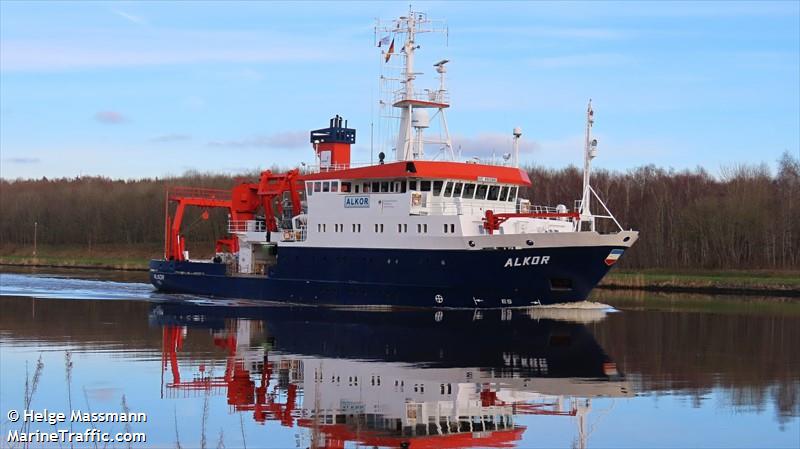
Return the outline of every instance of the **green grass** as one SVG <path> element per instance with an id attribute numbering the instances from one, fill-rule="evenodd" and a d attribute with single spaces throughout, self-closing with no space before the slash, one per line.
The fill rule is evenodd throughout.
<path id="1" fill-rule="evenodd" d="M 647 292 L 631 290 L 611 290 L 595 289 L 591 295 L 591 300 L 608 304 L 620 310 L 662 310 L 686 312 L 726 313 L 741 314 L 787 316 L 800 316 L 800 302 L 790 298 L 749 296 L 698 294 Z"/>
<path id="2" fill-rule="evenodd" d="M 31 266 L 40 265 L 45 265 L 63 267 L 89 267 L 104 268 L 127 269 L 146 269 L 148 265 L 149 260 L 108 257 L 77 257 L 47 256 L 36 257 L 11 255 L 13 256 L 0 256 L 0 264 L 15 265 L 27 265 Z"/>
<path id="3" fill-rule="evenodd" d="M 147 269 L 149 259 L 160 256 L 162 251 L 160 247 L 152 245 L 94 245 L 93 247 L 68 245 L 55 245 L 39 246 L 36 258 L 32 254 L 32 250 L 28 247 L 5 245 L 0 248 L 0 264 L 23 265 L 46 265 L 64 267 L 88 267 L 126 269 Z"/>
<path id="4" fill-rule="evenodd" d="M 715 286 L 748 287 L 757 288 L 762 286 L 792 288 L 800 288 L 800 272 L 757 270 L 747 271 L 737 270 L 733 271 L 709 270 L 701 270 L 690 272 L 671 272 L 663 270 L 643 270 L 641 271 L 618 271 L 609 273 L 604 280 L 604 284 L 678 285 L 697 286 Z"/>

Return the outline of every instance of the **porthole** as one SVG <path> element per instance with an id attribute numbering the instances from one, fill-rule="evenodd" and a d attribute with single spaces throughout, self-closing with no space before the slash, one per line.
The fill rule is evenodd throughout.
<path id="1" fill-rule="evenodd" d="M 475 245 L 476 245 L 474 241 L 470 240 L 468 243 L 469 246 L 471 247 L 475 247 Z"/>
<path id="2" fill-rule="evenodd" d="M 529 239 L 530 240 L 526 240 L 526 244 L 529 246 L 533 246 L 534 244 L 534 242 L 533 241 Z"/>
<path id="3" fill-rule="evenodd" d="M 630 239 L 629 235 L 627 238 L 626 236 L 623 240 L 623 242 L 628 242 Z"/>

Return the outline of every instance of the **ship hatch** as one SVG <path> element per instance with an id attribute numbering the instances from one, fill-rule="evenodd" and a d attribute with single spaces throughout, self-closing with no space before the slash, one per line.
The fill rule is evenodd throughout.
<path id="1" fill-rule="evenodd" d="M 573 286 L 572 285 L 572 280 L 568 278 L 550 278 L 551 291 L 567 291 L 572 290 Z"/>

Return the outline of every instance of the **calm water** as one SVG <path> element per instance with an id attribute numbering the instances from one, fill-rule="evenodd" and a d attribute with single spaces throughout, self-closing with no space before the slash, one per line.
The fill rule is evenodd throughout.
<path id="1" fill-rule="evenodd" d="M 7 411 L 25 409 L 26 377 L 30 390 L 40 357 L 42 364 L 29 409 L 67 413 L 64 424 L 32 423 L 28 431 L 84 430 L 92 424 L 69 421 L 70 410 L 147 413 L 147 422 L 93 424 L 107 432 L 145 432 L 148 442 L 130 447 L 177 447 L 224 446 L 229 448 L 384 447 L 437 448 L 466 447 L 800 447 L 800 303 L 729 298 L 638 295 L 601 292 L 580 309 L 549 308 L 532 311 L 474 311 L 372 312 L 270 306 L 234 301 L 222 305 L 201 299 L 154 294 L 139 274 L 52 271 L 0 274 L 0 447 L 7 447 L 7 432 L 22 429 L 22 422 L 10 422 Z M 128 447 L 127 443 L 100 444 L 96 447 Z"/>

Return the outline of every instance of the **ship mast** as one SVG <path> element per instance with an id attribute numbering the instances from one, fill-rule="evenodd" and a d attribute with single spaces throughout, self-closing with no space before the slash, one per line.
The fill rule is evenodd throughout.
<path id="1" fill-rule="evenodd" d="M 577 230 L 580 231 L 583 222 L 589 222 L 591 231 L 595 231 L 595 221 L 590 209 L 590 203 L 592 192 L 590 183 L 591 169 L 591 161 L 596 157 L 597 151 L 597 140 L 592 138 L 592 128 L 594 120 L 591 98 L 587 106 L 586 119 L 584 157 L 583 186 L 582 196 L 580 204 L 580 219 Z"/>
<path id="2" fill-rule="evenodd" d="M 396 54 L 394 45 L 396 37 L 405 38 L 399 53 L 404 62 L 399 79 L 381 77 L 381 81 L 398 80 L 402 87 L 391 92 L 392 98 L 380 104 L 390 104 L 399 111 L 399 127 L 394 146 L 397 160 L 406 160 L 425 159 L 425 144 L 438 144 L 445 158 L 455 159 L 446 119 L 445 109 L 449 107 L 445 76 L 447 60 L 442 60 L 433 65 L 439 75 L 439 89 L 415 91 L 415 80 L 420 73 L 414 71 L 415 53 L 420 47 L 416 41 L 418 34 L 434 32 L 448 32 L 443 22 L 429 19 L 426 14 L 409 10 L 408 14 L 385 24 L 378 23 L 375 28 L 376 33 L 389 33 L 392 38 L 388 51 L 382 52 L 383 62 L 388 64 L 392 56 Z M 429 109 L 436 109 L 434 116 L 438 116 L 440 124 L 440 139 L 427 139 L 424 131 L 430 127 Z"/>

